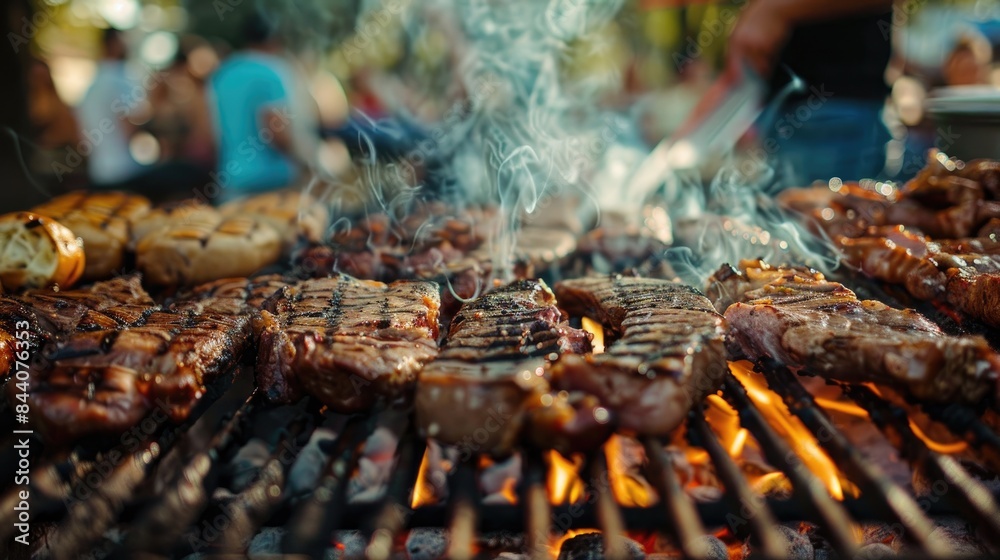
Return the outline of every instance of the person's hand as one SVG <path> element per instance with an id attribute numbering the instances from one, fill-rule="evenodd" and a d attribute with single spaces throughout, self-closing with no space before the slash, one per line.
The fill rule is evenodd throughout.
<path id="1" fill-rule="evenodd" d="M 741 14 L 729 38 L 727 62 L 727 72 L 742 73 L 742 65 L 748 65 L 762 77 L 769 78 L 773 73 L 782 49 L 790 37 L 793 26 L 791 21 L 767 0 L 751 0 Z"/>

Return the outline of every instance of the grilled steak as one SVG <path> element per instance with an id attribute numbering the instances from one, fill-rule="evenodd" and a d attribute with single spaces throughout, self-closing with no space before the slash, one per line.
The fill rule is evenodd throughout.
<path id="1" fill-rule="evenodd" d="M 907 390 L 915 397 L 932 401 L 977 403 L 996 394 L 1000 358 L 981 337 L 954 337 L 945 335 L 936 325 L 914 311 L 893 309 L 877 301 L 860 301 L 853 292 L 837 282 L 828 281 L 818 272 L 798 268 L 774 267 L 757 260 L 741 262 L 739 271 L 726 264 L 710 280 L 708 293 L 729 322 L 728 342 L 731 354 L 758 362 L 771 359 L 803 372 L 849 382 L 876 382 Z"/>
<path id="2" fill-rule="evenodd" d="M 504 456 L 510 453 L 520 437 L 527 422 L 530 408 L 549 389 L 546 374 L 547 364 L 564 352 L 586 352 L 590 350 L 589 337 L 585 332 L 570 328 L 555 304 L 555 297 L 545 284 L 537 281 L 520 280 L 498 288 L 464 305 L 453 319 L 447 339 L 437 359 L 422 370 L 416 394 L 417 425 L 420 433 L 445 443 L 475 447 L 472 451 Z"/>
<path id="3" fill-rule="evenodd" d="M 903 225 L 934 237 L 947 238 L 960 238 L 973 236 L 988 230 L 993 220 L 1000 219 L 1000 163 L 986 160 L 975 160 L 967 163 L 947 157 L 932 149 L 925 169 L 897 191 L 888 184 L 868 182 L 794 189 L 783 192 L 778 198 L 783 206 L 805 215 L 813 226 L 831 237 L 842 236 L 852 237 L 863 236 L 868 227 Z"/>
<path id="4" fill-rule="evenodd" d="M 476 298 L 491 288 L 498 273 L 493 268 L 494 248 L 485 242 L 499 223 L 495 209 L 471 207 L 456 211 L 442 204 L 430 204 L 397 221 L 384 214 L 370 214 L 345 229 L 337 223 L 329 246 L 313 246 L 300 251 L 294 258 L 300 273 L 313 277 L 341 272 L 357 278 L 387 282 L 404 279 L 438 282 L 441 288 L 441 318 L 445 327 L 461 306 L 461 301 Z M 569 225 L 532 223 L 519 229 L 511 256 L 513 277 L 519 279 L 537 277 L 555 269 L 576 247 L 576 238 Z"/>
<path id="5" fill-rule="evenodd" d="M 156 406 L 176 421 L 184 419 L 205 390 L 205 385 L 227 369 L 246 347 L 250 333 L 250 318 L 246 316 L 157 310 L 151 313 L 138 326 L 74 333 L 46 347 L 44 357 L 50 366 L 35 373 L 32 379 L 29 397 L 33 424 L 50 441 L 68 441 L 86 434 L 120 432 L 139 421 Z"/>
<path id="6" fill-rule="evenodd" d="M 288 283 L 279 275 L 266 275 L 252 278 L 227 278 L 200 285 L 171 303 L 169 307 L 175 311 L 190 311 L 198 313 L 207 311 L 229 315 L 252 314 L 260 310 L 264 302 Z"/>
<path id="7" fill-rule="evenodd" d="M 26 292 L 20 296 L 8 295 L 0 296 L 0 378 L 8 374 L 15 364 L 16 337 L 18 332 L 27 332 L 26 346 L 22 344 L 20 350 L 26 350 L 28 355 L 36 359 L 43 344 L 56 336 L 80 330 L 111 329 L 134 324 L 144 318 L 154 308 L 154 302 L 142 288 L 138 277 L 130 276 L 93 284 L 87 287 L 74 290 L 55 291 L 46 289 Z M 16 329 L 19 322 L 27 323 L 27 329 Z"/>
<path id="8" fill-rule="evenodd" d="M 866 237 L 837 239 L 849 264 L 858 268 L 868 275 L 888 283 L 904 286 L 910 294 L 919 299 L 944 303 L 954 309 L 991 326 L 1000 326 L 1000 242 L 990 238 L 978 238 L 931 241 L 925 237 L 900 227 L 890 228 L 871 228 Z"/>
<path id="9" fill-rule="evenodd" d="M 254 324 L 260 338 L 256 372 L 259 384 L 271 400 L 288 402 L 308 393 L 338 412 L 352 412 L 370 409 L 379 397 L 394 399 L 409 396 L 422 366 L 437 354 L 439 296 L 437 286 L 428 282 L 395 282 L 391 284 L 360 280 L 344 275 L 331 278 L 309 280 L 283 288 L 263 304 L 264 310 Z"/>
<path id="10" fill-rule="evenodd" d="M 692 405 L 717 388 L 727 367 L 723 337 L 724 321 L 704 295 L 682 284 L 656 279 L 614 276 L 567 280 L 556 285 L 556 293 L 561 306 L 574 315 L 584 315 L 599 320 L 615 339 L 603 354 L 587 356 L 564 356 L 553 367 L 553 383 L 557 388 L 583 391 L 596 396 L 616 417 L 621 428 L 636 433 L 660 436 L 667 435 L 682 423 Z"/>

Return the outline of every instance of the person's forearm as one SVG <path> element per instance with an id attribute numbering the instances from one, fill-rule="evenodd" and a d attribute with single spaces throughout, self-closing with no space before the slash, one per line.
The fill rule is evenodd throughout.
<path id="1" fill-rule="evenodd" d="M 794 24 L 805 23 L 859 15 L 883 13 L 891 9 L 894 0 L 750 0 L 750 2 L 760 4 L 759 8 L 771 10 L 777 15 Z"/>

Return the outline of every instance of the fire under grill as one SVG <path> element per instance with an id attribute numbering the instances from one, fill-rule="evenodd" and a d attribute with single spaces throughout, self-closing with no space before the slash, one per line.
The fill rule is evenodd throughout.
<path id="1" fill-rule="evenodd" d="M 798 558 L 780 524 L 786 522 L 808 523 L 829 549 L 829 557 L 854 558 L 863 544 L 857 533 L 859 525 L 875 523 L 907 543 L 905 557 L 950 558 L 956 554 L 955 544 L 934 527 L 936 518 L 959 518 L 980 538 L 1000 548 L 1000 514 L 996 493 L 952 456 L 936 452 L 915 433 L 903 408 L 867 385 L 842 385 L 842 393 L 864 410 L 904 460 L 931 480 L 929 494 L 917 497 L 854 447 L 795 374 L 774 362 L 759 368 L 768 388 L 804 426 L 858 492 L 838 499 L 796 454 L 795 442 L 777 432 L 752 397 L 739 368 L 732 368 L 719 395 L 738 415 L 738 424 L 755 440 L 766 461 L 785 476 L 791 487 L 787 496 L 760 496 L 705 418 L 709 401 L 690 413 L 684 433 L 686 444 L 704 451 L 724 491 L 719 499 L 695 500 L 683 489 L 674 454 L 655 438 L 641 441 L 647 459 L 643 473 L 657 494 L 648 506 L 622 506 L 608 481 L 612 474 L 604 452 L 583 458 L 578 473 L 582 491 L 577 502 L 553 504 L 548 483 L 552 467 L 541 450 L 523 449 L 510 502 L 484 501 L 480 480 L 485 462 L 474 453 L 463 453 L 446 477 L 447 498 L 413 507 L 429 444 L 415 435 L 411 413 L 387 408 L 370 415 L 329 414 L 308 398 L 292 406 L 266 407 L 254 386 L 251 368 L 244 364 L 214 385 L 185 424 L 175 427 L 156 411 L 116 442 L 82 442 L 70 451 L 38 450 L 39 442 L 32 441 L 31 496 L 33 557 L 81 558 L 187 557 L 263 553 L 318 557 L 405 558 L 404 542 L 411 529 L 438 528 L 447 538 L 409 547 L 410 557 L 491 558 L 503 551 L 541 560 L 559 555 L 558 536 L 597 529 L 605 558 L 632 558 L 626 536 L 659 534 L 677 556 L 689 558 L 726 558 L 709 535 L 724 535 L 760 558 Z M 1000 436 L 983 421 L 979 412 L 960 405 L 920 405 L 920 409 L 976 449 L 986 471 L 1000 472 Z M 367 500 L 354 481 L 370 460 L 374 433 L 391 434 L 375 445 L 389 472 Z M 17 489 L 6 488 L 0 497 L 5 558 L 25 554 L 12 544 Z M 6 473 L 14 470 L 18 458 L 11 442 L 6 443 L 0 460 Z"/>

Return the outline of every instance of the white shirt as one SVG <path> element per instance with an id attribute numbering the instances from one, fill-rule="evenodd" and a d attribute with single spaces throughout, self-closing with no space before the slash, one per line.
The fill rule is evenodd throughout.
<path id="1" fill-rule="evenodd" d="M 77 108 L 77 115 L 81 126 L 82 140 L 77 147 L 81 155 L 86 156 L 89 149 L 89 173 L 91 181 L 103 184 L 114 183 L 131 179 L 144 168 L 130 155 L 126 130 L 128 112 L 134 109 L 135 99 L 142 100 L 148 94 L 141 85 L 129 78 L 123 62 L 106 60 L 100 62 L 93 82 Z"/>

